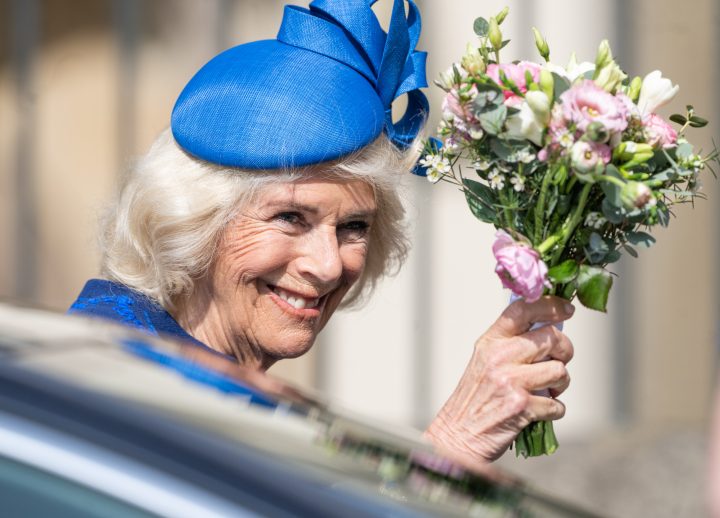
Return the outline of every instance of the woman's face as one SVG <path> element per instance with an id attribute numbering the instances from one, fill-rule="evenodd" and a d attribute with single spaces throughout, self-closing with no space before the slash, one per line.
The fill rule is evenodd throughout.
<path id="1" fill-rule="evenodd" d="M 350 288 L 363 273 L 369 244 L 369 230 L 375 216 L 376 206 L 372 187 L 363 181 L 321 180 L 303 180 L 298 182 L 271 184 L 264 187 L 227 227 L 219 244 L 217 259 L 196 293 L 205 293 L 206 306 L 203 335 L 210 345 L 225 344 L 226 351 L 249 363 L 257 358 L 260 367 L 268 368 L 276 359 L 295 357 L 306 352 Z"/>

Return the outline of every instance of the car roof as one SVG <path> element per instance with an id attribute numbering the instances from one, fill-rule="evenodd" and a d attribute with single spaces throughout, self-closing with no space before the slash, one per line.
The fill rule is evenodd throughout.
<path id="1" fill-rule="evenodd" d="M 397 516 L 423 514 L 466 515 L 501 509 L 511 512 L 542 509 L 549 516 L 591 516 L 585 511 L 531 489 L 518 480 L 493 469 L 464 467 L 435 453 L 417 431 L 392 429 L 340 411 L 316 394 L 307 393 L 191 345 L 152 336 L 111 323 L 0 303 L 0 412 L 92 444 L 173 477 L 227 502 L 248 505 L 261 514 L 268 514 L 268 504 L 301 515 L 319 515 L 341 509 L 348 515 L 375 515 L 389 512 Z"/>

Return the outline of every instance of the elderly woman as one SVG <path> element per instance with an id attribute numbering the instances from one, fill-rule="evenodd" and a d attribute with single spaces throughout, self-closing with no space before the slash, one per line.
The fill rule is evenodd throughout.
<path id="1" fill-rule="evenodd" d="M 107 280 L 90 280 L 70 312 L 104 316 L 153 333 L 172 334 L 218 353 L 261 372 L 280 360 L 306 353 L 336 309 L 367 297 L 380 278 L 401 266 L 408 249 L 403 223 L 404 213 L 398 191 L 399 179 L 413 168 L 417 155 L 412 144 L 422 126 L 428 103 L 418 88 L 425 87 L 424 53 L 414 51 L 419 35 L 419 14 L 411 0 L 407 16 L 403 0 L 395 0 L 388 33 L 383 32 L 367 1 L 314 0 L 308 9 L 287 7 L 277 39 L 249 43 L 224 52 L 205 65 L 187 85 L 174 108 L 171 125 L 132 170 L 103 231 L 103 273 Z M 552 325 L 529 331 L 534 322 L 556 323 L 572 316 L 573 307 L 559 298 L 547 297 L 531 305 L 519 300 L 507 308 L 494 325 L 477 340 L 472 358 L 457 387 L 425 433 L 438 448 L 463 460 L 488 461 L 501 456 L 521 429 L 533 421 L 562 418 L 564 407 L 556 398 L 570 383 L 565 364 L 572 358 L 572 343 Z M 393 99 L 408 94 L 408 112 L 394 124 L 390 109 Z M 552 397 L 534 395 L 548 388 Z"/>

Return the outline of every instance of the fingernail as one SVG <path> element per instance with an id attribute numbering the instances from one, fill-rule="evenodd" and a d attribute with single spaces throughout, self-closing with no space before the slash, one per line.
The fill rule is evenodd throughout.
<path id="1" fill-rule="evenodd" d="M 570 303 L 566 303 L 564 306 L 564 308 L 565 312 L 569 315 L 573 315 L 575 310 L 575 306 Z"/>

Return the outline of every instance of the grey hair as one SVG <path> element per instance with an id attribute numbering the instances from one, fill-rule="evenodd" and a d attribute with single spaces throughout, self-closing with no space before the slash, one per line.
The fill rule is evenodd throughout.
<path id="1" fill-rule="evenodd" d="M 361 277 L 342 302 L 345 307 L 360 303 L 371 293 L 382 276 L 396 274 L 406 257 L 409 247 L 399 185 L 417 159 L 416 146 L 401 152 L 383 135 L 367 146 L 350 155 L 334 161 L 302 168 L 258 172 L 226 167 L 200 160 L 186 153 L 175 141 L 169 129 L 161 134 L 146 155 L 129 171 L 117 201 L 104 218 L 101 237 L 102 273 L 106 278 L 120 282 L 158 301 L 167 309 L 173 309 L 192 294 L 195 280 L 203 277 L 213 262 L 220 238 L 225 227 L 262 186 L 275 182 L 293 182 L 320 173 L 325 177 L 362 180 L 373 186 L 378 212 L 371 229 L 365 269 Z"/>

